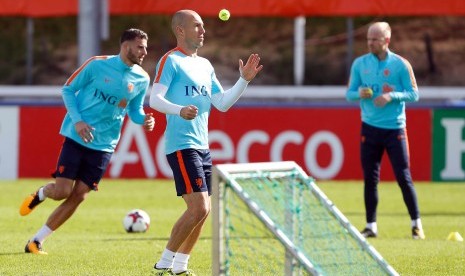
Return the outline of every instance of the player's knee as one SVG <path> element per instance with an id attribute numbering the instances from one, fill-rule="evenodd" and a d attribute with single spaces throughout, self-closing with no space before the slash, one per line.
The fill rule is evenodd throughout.
<path id="1" fill-rule="evenodd" d="M 85 200 L 87 193 L 74 193 L 72 196 L 72 200 L 77 204 L 79 204 Z"/>
<path id="2" fill-rule="evenodd" d="M 208 206 L 204 205 L 200 205 L 198 206 L 192 210 L 194 212 L 191 212 L 193 217 L 196 221 L 200 221 L 206 218 L 208 215 L 210 211 L 210 209 Z"/>
<path id="3" fill-rule="evenodd" d="M 72 189 L 55 189 L 54 198 L 56 200 L 62 200 L 68 198 L 70 196 Z"/>
<path id="4" fill-rule="evenodd" d="M 44 191 L 44 194 L 49 198 L 56 200 L 62 200 L 69 197 L 72 191 L 72 187 L 70 187 L 62 185 L 58 185 L 54 183 L 49 183 L 46 187 Z"/>

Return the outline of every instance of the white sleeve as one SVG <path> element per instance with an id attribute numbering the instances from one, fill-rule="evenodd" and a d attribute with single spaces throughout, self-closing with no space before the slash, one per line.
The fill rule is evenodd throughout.
<path id="1" fill-rule="evenodd" d="M 245 90 L 248 84 L 248 81 L 247 81 L 241 77 L 240 77 L 233 87 L 227 90 L 222 93 L 219 93 L 212 95 L 211 100 L 212 104 L 220 111 L 224 112 L 228 110 L 241 96 Z"/>
<path id="2" fill-rule="evenodd" d="M 166 114 L 170 114 L 179 115 L 181 110 L 184 107 L 179 105 L 171 103 L 171 102 L 165 99 L 165 96 L 167 92 L 168 88 L 164 85 L 158 83 L 154 83 L 151 90 L 149 103 L 150 107 L 158 111 Z"/>

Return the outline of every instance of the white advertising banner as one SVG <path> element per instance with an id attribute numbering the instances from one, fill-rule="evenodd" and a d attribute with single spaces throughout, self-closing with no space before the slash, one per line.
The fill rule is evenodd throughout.
<path id="1" fill-rule="evenodd" d="M 19 146 L 18 148 L 19 138 L 19 107 L 15 106 L 9 107 L 1 106 L 0 109 L 0 179 L 17 179 L 18 175 L 18 154 Z"/>

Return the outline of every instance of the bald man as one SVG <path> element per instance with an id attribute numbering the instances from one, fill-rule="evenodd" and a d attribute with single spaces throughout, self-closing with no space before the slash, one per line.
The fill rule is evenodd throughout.
<path id="1" fill-rule="evenodd" d="M 256 54 L 251 54 L 245 64 L 239 59 L 239 66 L 240 77 L 233 87 L 225 91 L 216 77 L 214 69 L 209 61 L 197 55 L 197 50 L 203 46 L 205 31 L 204 24 L 199 14 L 191 10 L 182 10 L 175 13 L 172 19 L 172 29 L 177 41 L 177 47 L 166 53 L 157 64 L 155 77 L 150 98 L 150 106 L 156 110 L 166 114 L 167 124 L 165 132 L 165 151 L 168 161 L 173 172 L 177 195 L 183 198 L 187 206 L 186 210 L 174 225 L 168 243 L 159 260 L 154 267 L 157 275 L 195 275 L 188 267 L 188 261 L 191 253 L 200 235 L 205 221 L 210 212 L 211 204 L 210 200 L 211 188 L 212 160 L 210 154 L 208 139 L 208 120 L 212 104 L 219 111 L 225 112 L 237 101 L 245 90 L 249 82 L 262 70 L 263 66 L 259 65 L 260 57 Z"/>
<path id="2" fill-rule="evenodd" d="M 364 197 L 366 213 L 366 226 L 360 233 L 367 238 L 375 238 L 378 234 L 376 211 L 378 203 L 378 193 L 377 188 L 380 178 L 380 168 L 382 156 L 386 151 L 389 158 L 398 184 L 400 188 L 411 219 L 411 233 L 413 239 L 425 239 L 415 190 L 410 172 L 408 139 L 406 125 L 405 102 L 417 102 L 419 98 L 417 85 L 411 65 L 407 60 L 389 50 L 389 45 L 391 37 L 391 28 L 387 22 L 376 22 L 369 27 L 367 35 L 367 44 L 369 53 L 357 58 L 353 63 L 346 97 L 347 101 L 359 101 L 361 110 L 361 121 L 362 119 L 360 146 L 361 160 L 364 178 Z"/>

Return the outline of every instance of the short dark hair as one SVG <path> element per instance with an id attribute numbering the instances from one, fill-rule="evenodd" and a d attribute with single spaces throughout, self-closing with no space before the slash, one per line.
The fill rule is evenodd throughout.
<path id="1" fill-rule="evenodd" d="M 144 39 L 148 40 L 148 35 L 143 31 L 139 29 L 133 28 L 132 28 L 125 30 L 122 34 L 120 40 L 120 44 L 121 44 L 126 41 L 131 41 L 135 39 L 136 38 Z"/>

